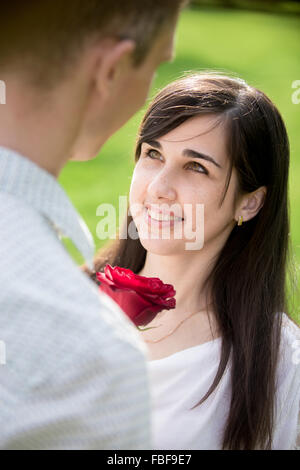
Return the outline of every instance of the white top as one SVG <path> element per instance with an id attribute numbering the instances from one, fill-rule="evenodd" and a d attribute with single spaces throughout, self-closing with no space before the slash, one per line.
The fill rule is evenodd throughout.
<path id="1" fill-rule="evenodd" d="M 61 243 L 57 233 L 69 236 L 90 265 L 93 258 L 93 242 L 87 228 L 56 179 L 26 158 L 8 149 L 0 147 L 0 390 L 0 449 L 151 449 L 150 432 L 150 399 L 146 363 L 146 347 L 132 323 L 109 297 L 100 293 L 96 285 L 78 268 Z"/>
<path id="2" fill-rule="evenodd" d="M 217 338 L 209 342 L 180 351 L 161 359 L 148 361 L 152 392 L 153 426 L 153 435 L 154 449 L 163 450 L 197 450 L 222 449 L 222 437 L 229 409 L 230 399 L 230 361 L 217 388 L 202 405 L 190 410 L 205 394 L 211 385 L 216 374 L 220 359 L 221 347 L 221 338 Z M 277 418 L 272 449 L 292 449 L 300 445 L 297 441 L 297 421 L 299 427 L 300 385 L 300 330 L 283 314 L 283 340 L 277 377 Z M 298 427 L 298 440 L 300 432 Z"/>

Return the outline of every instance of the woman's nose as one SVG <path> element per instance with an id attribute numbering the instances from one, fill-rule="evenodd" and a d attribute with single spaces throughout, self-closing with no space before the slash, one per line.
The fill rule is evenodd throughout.
<path id="1" fill-rule="evenodd" d="M 163 199 L 176 200 L 176 191 L 174 185 L 175 178 L 172 178 L 170 173 L 166 174 L 166 172 L 162 171 L 154 177 L 154 178 L 148 186 L 148 194 L 151 196 L 152 200 L 159 199 Z"/>

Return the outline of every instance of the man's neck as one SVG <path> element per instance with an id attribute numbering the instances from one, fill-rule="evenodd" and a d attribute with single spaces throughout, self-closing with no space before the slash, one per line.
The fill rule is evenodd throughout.
<path id="1" fill-rule="evenodd" d="M 59 92 L 39 93 L 28 86 L 24 86 L 12 77 L 7 77 L 5 81 L 6 87 L 6 104 L 0 104 L 0 145 L 15 151 L 26 157 L 57 178 L 62 169 L 70 157 L 70 153 L 77 135 L 80 124 L 79 119 L 75 120 L 79 113 L 75 104 L 71 105 L 70 92 L 64 93 L 61 88 Z"/>

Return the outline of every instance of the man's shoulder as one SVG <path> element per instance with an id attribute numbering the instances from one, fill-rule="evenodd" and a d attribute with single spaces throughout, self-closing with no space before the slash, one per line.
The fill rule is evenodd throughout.
<path id="1" fill-rule="evenodd" d="M 1 196 L 0 199 L 0 214 L 5 218 L 5 223 L 1 224 L 0 235 L 0 251 L 1 263 L 0 280 L 3 287 L 0 292 L 0 303 L 5 291 L 13 292 L 15 297 L 23 297 L 24 302 L 29 299 L 38 301 L 42 299 L 43 303 L 64 302 L 77 304 L 79 298 L 84 298 L 84 302 L 99 302 L 90 280 L 81 272 L 72 259 L 48 219 L 28 204 L 22 204 L 21 200 L 5 193 L 6 210 L 1 210 Z"/>
<path id="2" fill-rule="evenodd" d="M 94 290 L 85 274 L 80 272 L 71 279 L 76 281 L 72 288 L 61 286 L 60 292 L 55 285 L 50 283 L 41 290 L 38 284 L 29 286 L 25 280 L 17 282 L 12 291 L 11 287 L 0 295 L 0 323 L 1 339 L 6 345 L 6 362 L 5 371 L 19 387 L 29 389 L 33 386 L 39 386 L 57 374 L 59 369 L 61 374 L 80 373 L 91 368 L 90 364 L 99 371 L 103 368 L 108 375 L 118 365 L 123 365 L 124 370 L 143 370 L 146 349 L 131 322 L 109 297 Z"/>
<path id="3" fill-rule="evenodd" d="M 2 268 L 0 274 L 0 279 L 3 280 L 26 272 L 35 276 L 49 260 L 52 256 L 61 255 L 62 251 L 59 247 L 60 242 L 50 223 L 45 216 L 20 198 L 14 195 L 0 192 L 0 216 L 1 220 L 0 235 L 0 252 Z"/>
<path id="4" fill-rule="evenodd" d="M 100 293 L 96 286 L 80 268 L 76 265 L 55 233 L 41 215 L 25 204 L 17 209 L 15 197 L 9 197 L 5 200 L 13 211 L 8 214 L 4 211 L 8 223 L 0 232 L 0 253 L 2 265 L 0 275 L 1 288 L 0 293 L 0 322 L 2 339 L 11 344 L 10 351 L 15 350 L 16 355 L 26 351 L 40 360 L 42 353 L 60 358 L 64 355 L 74 355 L 77 348 L 84 348 L 84 341 L 89 345 L 89 350 L 105 351 L 109 345 L 118 353 L 130 350 L 145 350 L 139 336 L 130 321 L 115 303 L 109 297 Z M 20 209 L 23 216 L 14 222 L 12 215 L 20 214 Z"/>
<path id="5" fill-rule="evenodd" d="M 17 274 L 15 279 L 7 279 L 3 282 L 0 294 L 0 323 L 2 332 L 8 330 L 12 336 L 35 339 L 37 343 L 48 341 L 58 350 L 59 344 L 64 349 L 74 350 L 74 342 L 86 341 L 102 347 L 108 342 L 122 350 L 130 345 L 141 348 L 141 341 L 133 325 L 117 305 L 106 295 L 99 292 L 96 285 L 67 256 L 58 267 L 49 264 L 44 268 L 48 271 L 45 277 L 41 271 L 34 278 L 35 270 L 28 275 Z"/>

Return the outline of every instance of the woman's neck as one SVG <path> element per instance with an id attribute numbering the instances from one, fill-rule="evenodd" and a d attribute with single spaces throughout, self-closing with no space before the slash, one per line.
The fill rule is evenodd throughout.
<path id="1" fill-rule="evenodd" d="M 209 304 L 210 300 L 205 298 L 207 297 L 206 290 L 203 288 L 204 282 L 209 272 L 211 262 L 207 257 L 206 261 L 202 255 L 200 258 L 200 253 L 182 256 L 178 255 L 163 256 L 147 252 L 145 264 L 139 275 L 150 277 L 157 277 L 167 284 L 172 284 L 176 292 L 176 312 L 182 313 L 206 309 L 206 300 Z"/>

